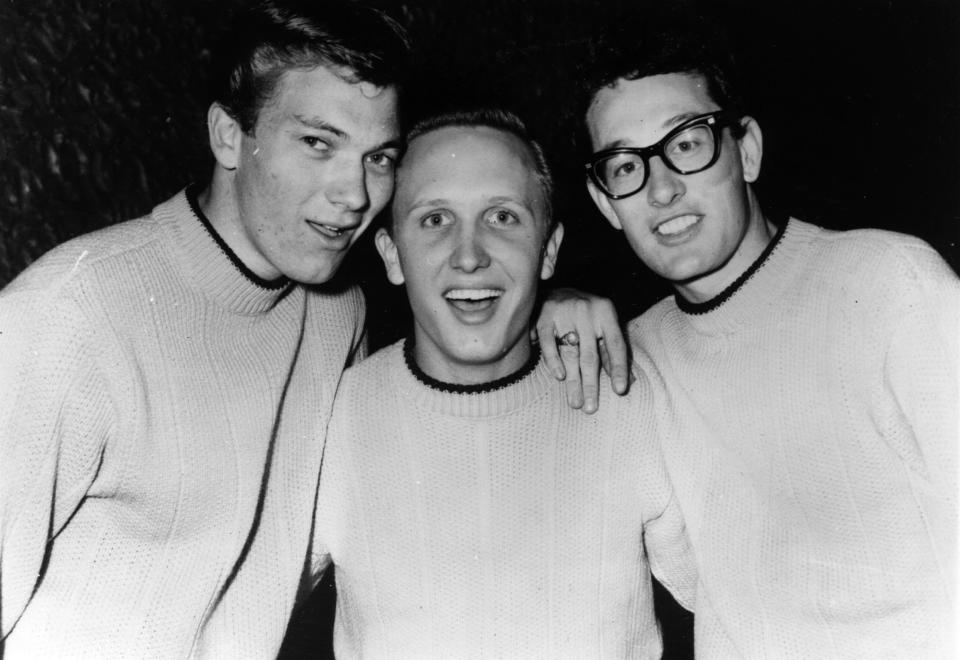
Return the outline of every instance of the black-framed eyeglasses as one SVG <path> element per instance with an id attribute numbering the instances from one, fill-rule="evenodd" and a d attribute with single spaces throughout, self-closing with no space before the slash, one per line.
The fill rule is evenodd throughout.
<path id="1" fill-rule="evenodd" d="M 680 174 L 693 174 L 707 169 L 716 163 L 720 154 L 723 128 L 737 121 L 737 116 L 727 111 L 717 111 L 694 117 L 678 126 L 656 143 L 647 147 L 637 148 L 624 147 L 607 149 L 594 154 L 586 165 L 588 175 L 594 184 L 610 199 L 621 199 L 639 192 L 645 185 L 649 177 L 649 162 L 651 157 L 658 156 L 668 168 Z"/>

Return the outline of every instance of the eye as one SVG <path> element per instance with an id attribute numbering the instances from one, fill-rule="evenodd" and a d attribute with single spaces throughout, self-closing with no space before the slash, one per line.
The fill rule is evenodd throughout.
<path id="1" fill-rule="evenodd" d="M 668 155 L 685 157 L 691 155 L 696 154 L 707 147 L 712 147 L 712 134 L 708 126 L 700 125 L 691 127 L 683 131 L 670 140 L 666 148 Z"/>
<path id="2" fill-rule="evenodd" d="M 377 152 L 366 157 L 366 161 L 375 169 L 383 173 L 392 173 L 395 169 L 398 157 L 396 153 L 390 152 Z"/>
<path id="3" fill-rule="evenodd" d="M 519 219 L 516 214 L 506 209 L 499 208 L 491 210 L 487 215 L 486 219 L 490 224 L 502 226 L 515 224 L 519 223 Z"/>
<path id="4" fill-rule="evenodd" d="M 324 153 L 330 151 L 331 145 L 323 139 L 317 136 L 311 135 L 306 135 L 300 139 L 310 148 L 319 152 Z"/>
<path id="5" fill-rule="evenodd" d="M 603 161 L 601 171 L 605 180 L 610 181 L 620 178 L 628 178 L 632 179 L 642 172 L 643 168 L 643 162 L 640 156 L 636 154 L 627 152 L 613 155 Z"/>
<path id="6" fill-rule="evenodd" d="M 613 173 L 613 177 L 626 176 L 631 174 L 636 171 L 636 162 L 626 162 L 616 168 Z"/>
<path id="7" fill-rule="evenodd" d="M 697 149 L 701 144 L 700 142 L 690 139 L 683 140 L 673 143 L 673 150 L 679 153 L 687 153 Z"/>
<path id="8" fill-rule="evenodd" d="M 433 212 L 421 217 L 420 222 L 421 226 L 427 228 L 432 228 L 445 226 L 450 224 L 452 220 L 446 213 L 440 212 Z"/>

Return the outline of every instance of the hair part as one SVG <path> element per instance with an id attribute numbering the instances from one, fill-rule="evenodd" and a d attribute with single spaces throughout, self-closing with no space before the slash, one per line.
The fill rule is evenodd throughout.
<path id="1" fill-rule="evenodd" d="M 447 127 L 484 127 L 505 132 L 518 138 L 528 150 L 534 164 L 534 174 L 543 196 L 543 207 L 548 229 L 552 229 L 556 223 L 554 216 L 554 183 L 553 174 L 542 146 L 530 134 L 526 124 L 516 113 L 500 108 L 478 108 L 476 109 L 448 111 L 423 118 L 413 124 L 407 133 L 407 144 L 424 135 Z M 399 166 L 403 168 L 402 158 Z"/>
<path id="2" fill-rule="evenodd" d="M 402 27 L 382 12 L 356 3 L 337 0 L 320 2 L 305 0 L 263 0 L 248 5 L 239 12 L 225 33 L 215 66 L 215 100 L 238 122 L 245 133 L 253 134 L 260 111 L 271 100 L 282 75 L 289 70 L 308 70 L 321 66 L 330 68 L 348 82 L 366 82 L 381 87 L 402 86 L 409 50 L 409 41 Z"/>

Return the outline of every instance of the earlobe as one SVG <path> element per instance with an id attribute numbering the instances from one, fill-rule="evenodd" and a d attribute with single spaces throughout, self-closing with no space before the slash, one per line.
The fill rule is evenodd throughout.
<path id="1" fill-rule="evenodd" d="M 608 197 L 601 191 L 588 178 L 587 183 L 588 192 L 595 205 L 601 213 L 614 228 L 618 230 L 622 230 L 622 225 L 612 206 Z"/>
<path id="2" fill-rule="evenodd" d="M 395 285 L 402 285 L 405 281 L 396 246 L 386 229 L 381 228 L 377 230 L 374 238 L 375 246 L 383 261 L 387 277 L 390 282 Z"/>
<path id="3" fill-rule="evenodd" d="M 212 103 L 209 109 L 207 118 L 210 147 L 218 164 L 228 170 L 236 169 L 238 164 L 242 140 L 242 131 L 238 122 L 218 103 Z"/>
<path id="4" fill-rule="evenodd" d="M 545 244 L 540 277 L 544 280 L 549 279 L 553 274 L 555 270 L 560 247 L 564 234 L 564 227 L 559 221 Z"/>
<path id="5" fill-rule="evenodd" d="M 759 177 L 761 167 L 763 146 L 762 133 L 758 123 L 751 117 L 747 116 L 743 118 L 742 122 L 745 132 L 743 136 L 739 141 L 739 147 L 744 181 L 751 183 L 755 182 Z"/>

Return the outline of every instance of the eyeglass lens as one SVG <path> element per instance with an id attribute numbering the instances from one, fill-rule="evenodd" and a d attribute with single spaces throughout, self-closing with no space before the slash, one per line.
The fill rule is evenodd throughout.
<path id="1" fill-rule="evenodd" d="M 714 155 L 714 133 L 710 126 L 703 124 L 689 127 L 670 138 L 662 147 L 661 154 L 673 168 L 681 173 L 693 173 L 708 166 Z M 595 170 L 607 190 L 614 195 L 628 194 L 640 189 L 645 181 L 645 160 L 637 153 L 613 153 L 595 164 Z"/>

